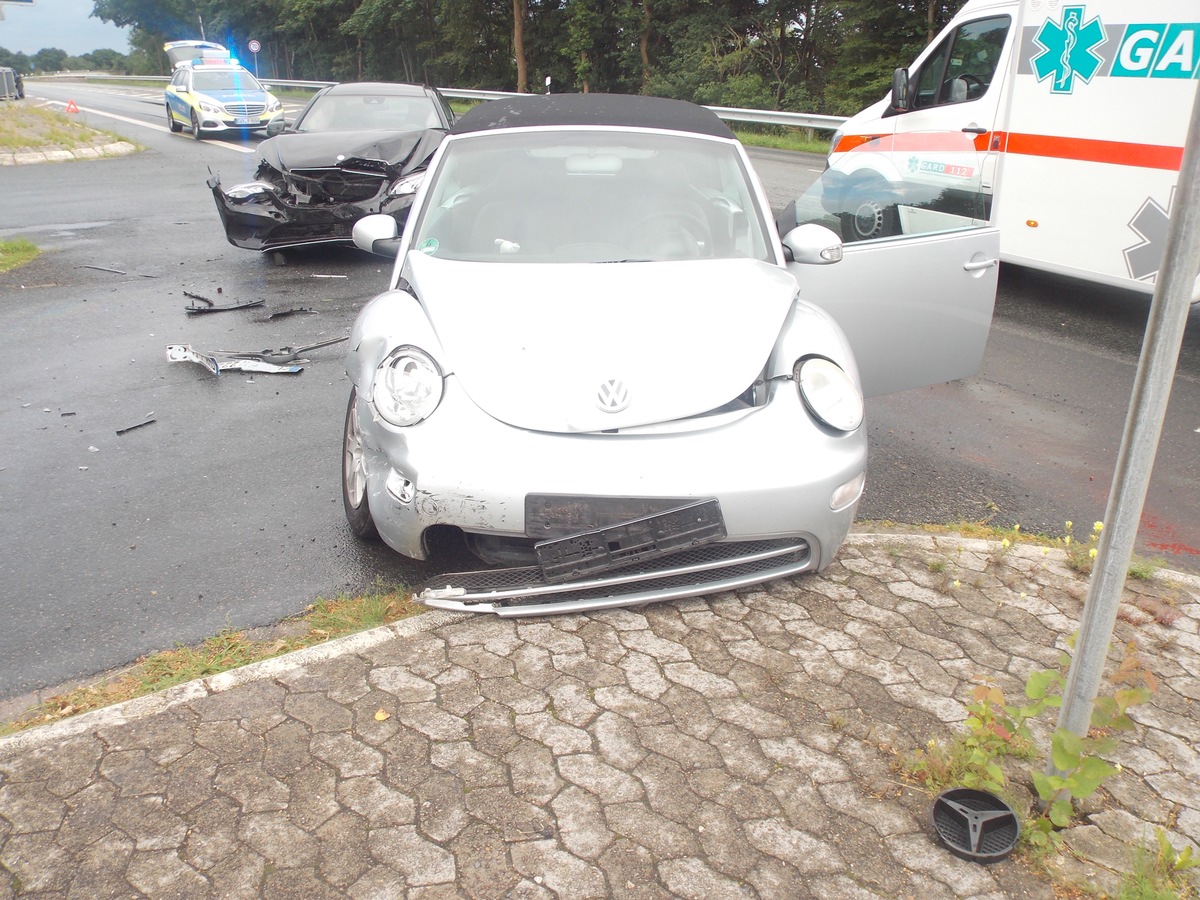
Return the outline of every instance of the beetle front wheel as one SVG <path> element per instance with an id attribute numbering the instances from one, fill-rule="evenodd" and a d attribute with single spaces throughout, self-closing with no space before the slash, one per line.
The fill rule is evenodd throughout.
<path id="1" fill-rule="evenodd" d="M 356 390 L 352 389 L 346 411 L 343 444 L 342 473 L 342 498 L 347 521 L 353 534 L 361 540 L 378 540 L 378 532 L 371 516 L 367 494 L 367 478 L 363 439 L 358 419 Z"/>

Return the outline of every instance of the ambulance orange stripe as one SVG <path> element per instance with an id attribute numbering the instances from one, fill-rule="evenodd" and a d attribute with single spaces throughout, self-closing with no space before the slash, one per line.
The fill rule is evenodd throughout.
<path id="1" fill-rule="evenodd" d="M 1183 149 L 1179 147 L 1033 134 L 991 132 L 970 137 L 977 152 L 985 152 L 989 149 L 1024 155 L 1104 163 L 1135 167 L 1178 171 L 1181 166 Z M 874 152 L 934 152 L 961 151 L 965 149 L 963 137 L 959 132 L 915 132 L 892 135 L 844 135 L 837 145 L 836 152 L 847 152 L 870 145 L 867 149 Z"/>
<path id="2" fill-rule="evenodd" d="M 1178 171 L 1181 166 L 1183 149 L 1179 147 L 1030 134 L 1006 134 L 1006 149 L 1008 153 L 1104 163 L 1127 166 Z"/>

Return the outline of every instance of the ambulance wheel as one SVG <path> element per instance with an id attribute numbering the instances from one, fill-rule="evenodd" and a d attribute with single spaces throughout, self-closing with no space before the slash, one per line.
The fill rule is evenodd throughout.
<path id="1" fill-rule="evenodd" d="M 839 216 L 842 222 L 843 240 L 849 242 L 892 236 L 900 233 L 898 214 L 888 183 L 878 176 L 863 180 L 846 191 L 847 202 Z"/>
<path id="2" fill-rule="evenodd" d="M 171 112 L 169 105 L 166 108 L 166 116 L 169 129 L 173 133 L 177 133 L 181 132 L 183 128 L 182 124 L 178 123 Z"/>

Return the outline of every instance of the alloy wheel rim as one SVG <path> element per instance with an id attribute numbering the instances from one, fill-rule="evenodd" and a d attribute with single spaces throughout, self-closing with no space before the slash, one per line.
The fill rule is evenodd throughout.
<path id="1" fill-rule="evenodd" d="M 361 506 L 366 490 L 366 478 L 362 436 L 359 428 L 356 404 L 352 404 L 348 416 L 343 460 L 344 476 L 348 499 L 354 508 Z"/>

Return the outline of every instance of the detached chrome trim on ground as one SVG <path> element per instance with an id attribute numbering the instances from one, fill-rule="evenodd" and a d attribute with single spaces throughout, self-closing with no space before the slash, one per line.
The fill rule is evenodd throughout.
<path id="1" fill-rule="evenodd" d="M 492 612 L 502 617 L 532 616 L 606 609 L 701 595 L 761 583 L 815 568 L 815 556 L 808 541 L 801 539 L 763 541 L 731 541 L 709 544 L 586 580 L 549 585 L 537 566 L 443 574 L 430 579 L 416 592 L 415 599 L 431 607 L 455 611 Z"/>

